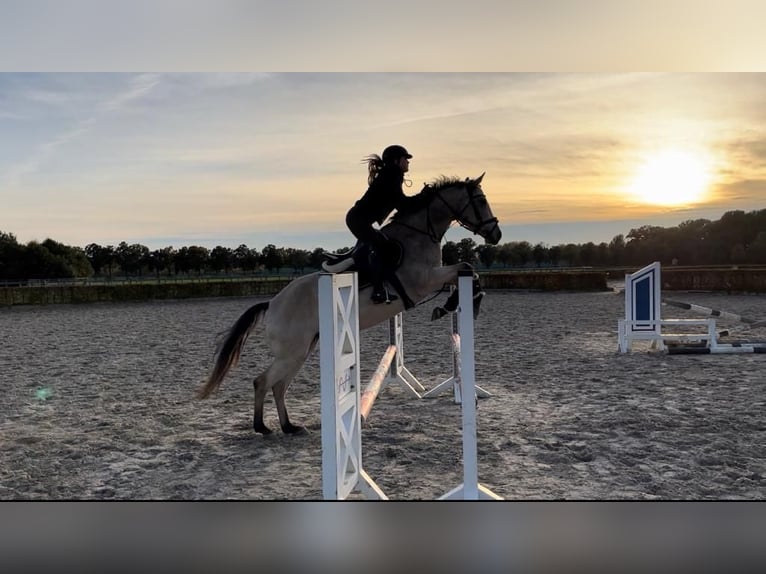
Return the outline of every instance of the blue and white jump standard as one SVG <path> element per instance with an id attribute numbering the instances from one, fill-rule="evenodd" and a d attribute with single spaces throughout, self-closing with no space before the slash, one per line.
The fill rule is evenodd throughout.
<path id="1" fill-rule="evenodd" d="M 759 321 L 723 311 L 667 299 L 661 298 L 661 267 L 659 262 L 655 262 L 638 271 L 625 276 L 625 319 L 618 320 L 618 348 L 621 353 L 631 352 L 633 340 L 651 341 L 652 348 L 671 354 L 721 354 L 744 353 L 766 353 L 766 343 L 758 342 L 741 342 L 721 343 L 719 337 L 730 335 L 734 331 L 766 326 L 766 321 Z M 682 308 L 707 315 L 705 319 L 661 319 L 661 308 L 663 304 Z M 742 327 L 730 329 L 716 333 L 716 317 L 727 318 L 746 323 Z M 677 332 L 678 328 L 686 329 L 688 327 L 703 328 L 697 332 Z M 673 332 L 665 331 L 664 327 L 675 328 Z"/>

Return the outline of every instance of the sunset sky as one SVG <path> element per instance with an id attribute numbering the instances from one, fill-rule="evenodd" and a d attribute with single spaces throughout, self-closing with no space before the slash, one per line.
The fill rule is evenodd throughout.
<path id="1" fill-rule="evenodd" d="M 404 144 L 413 154 L 408 195 L 438 175 L 475 176 L 486 170 L 484 188 L 504 230 L 504 241 L 525 240 L 551 244 L 605 240 L 643 224 L 670 226 L 692 218 L 718 219 L 726 210 L 766 209 L 766 74 L 753 74 L 292 73 L 280 74 L 26 74 L 0 73 L 0 187 L 3 196 L 2 227 L 23 242 L 50 237 L 68 244 L 138 242 L 153 247 L 194 244 L 262 247 L 266 243 L 303 248 L 338 247 L 352 243 L 343 223 L 346 210 L 365 189 L 365 169 L 359 159 L 392 143 Z M 447 239 L 466 236 L 456 230 Z"/>
<path id="2" fill-rule="evenodd" d="M 412 152 L 409 195 L 439 175 L 477 176 L 486 170 L 483 186 L 504 230 L 503 242 L 523 240 L 552 244 L 608 241 L 641 225 L 673 226 L 694 218 L 718 219 L 725 211 L 766 209 L 766 73 L 617 73 L 609 55 L 622 54 L 618 26 L 651 25 L 652 42 L 622 34 L 652 56 L 665 42 L 700 51 L 671 30 L 679 17 L 695 23 L 708 40 L 730 33 L 733 10 L 701 22 L 699 13 L 673 2 L 654 20 L 597 0 L 578 2 L 598 10 L 594 31 L 573 25 L 582 17 L 572 2 L 552 1 L 560 10 L 544 14 L 530 2 L 476 0 L 472 9 L 491 4 L 505 23 L 507 65 L 517 68 L 557 69 L 546 59 L 553 51 L 547 37 L 536 37 L 529 27 L 537 23 L 558 40 L 557 57 L 595 52 L 602 58 L 581 67 L 596 71 L 569 73 L 405 71 L 411 69 L 447 70 L 472 55 L 468 69 L 496 69 L 502 47 L 478 35 L 443 55 L 444 38 L 467 40 L 454 32 L 469 15 L 463 2 L 442 27 L 427 26 L 430 13 L 416 3 L 397 24 L 394 11 L 369 20 L 353 2 L 331 2 L 319 13 L 303 1 L 198 3 L 209 10 L 187 10 L 173 28 L 159 26 L 160 17 L 180 14 L 160 1 L 141 40 L 152 52 L 135 45 L 135 14 L 106 12 L 102 4 L 76 1 L 80 14 L 50 2 L 43 18 L 33 8 L 42 1 L 14 2 L 0 24 L 0 54 L 8 56 L 0 74 L 0 231 L 11 232 L 22 242 L 52 238 L 70 245 L 136 243 L 154 247 L 193 245 L 322 247 L 336 249 L 354 242 L 344 223 L 345 212 L 367 187 L 362 157 L 397 142 Z M 229 73 L 229 69 L 313 69 L 316 54 L 331 57 L 324 69 L 366 69 L 360 63 L 376 62 L 371 72 L 283 72 Z M 402 39 L 402 56 L 378 58 L 384 45 L 364 38 L 394 27 Z M 215 73 L 186 72 L 206 61 L 198 40 L 208 40 L 205 54 L 218 56 Z M 501 26 L 485 12 L 475 27 L 498 36 Z M 676 50 L 647 69 L 681 68 Z M 332 42 L 319 43 L 315 24 L 323 20 L 323 30 L 337 33 Z M 217 18 L 235 29 L 228 36 L 209 33 Z M 752 18 L 740 18 L 742 40 L 752 39 Z M 107 70 L 164 68 L 178 73 L 101 72 Z M 112 27 L 94 28 L 92 17 L 111 17 Z M 80 69 L 75 73 L 29 73 L 29 69 Z M 517 41 L 526 45 L 527 60 L 514 59 Z M 368 23 L 367 28 L 341 27 L 351 18 Z M 272 59 L 264 60 L 263 42 L 277 48 Z M 62 25 L 79 41 L 62 44 Z M 446 238 L 457 241 L 468 233 L 455 227 Z M 124 44 L 142 57 L 122 59 Z M 262 60 L 244 64 L 240 54 L 260 55 Z M 170 53 L 184 55 L 175 65 L 164 59 Z M 733 55 L 725 49 L 714 52 L 722 62 Z M 270 18 L 282 33 L 267 33 Z M 747 52 L 736 61 L 748 70 Z M 221 44 L 233 57 L 221 59 Z"/>

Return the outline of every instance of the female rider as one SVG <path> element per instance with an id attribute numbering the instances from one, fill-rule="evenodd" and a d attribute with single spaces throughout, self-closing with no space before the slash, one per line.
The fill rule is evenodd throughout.
<path id="1" fill-rule="evenodd" d="M 346 214 L 346 224 L 355 237 L 370 246 L 371 254 L 371 267 L 373 290 L 371 298 L 374 303 L 389 303 L 399 297 L 388 293 L 384 285 L 383 261 L 381 256 L 387 242 L 386 236 L 372 226 L 374 222 L 381 224 L 394 209 L 411 208 L 416 207 L 415 197 L 406 196 L 402 189 L 404 174 L 409 171 L 409 161 L 412 157 L 405 148 L 399 145 L 391 145 L 383 151 L 382 157 L 374 154 L 365 158 L 368 168 L 368 188 L 364 194 Z"/>

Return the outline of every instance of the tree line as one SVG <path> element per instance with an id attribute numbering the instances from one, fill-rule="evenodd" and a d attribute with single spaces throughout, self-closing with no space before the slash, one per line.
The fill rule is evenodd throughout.
<path id="1" fill-rule="evenodd" d="M 610 267 L 641 266 L 656 260 L 668 265 L 766 264 L 766 209 L 750 212 L 728 211 L 716 222 L 704 219 L 688 220 L 674 227 L 644 226 L 630 230 L 627 236 L 617 235 L 610 242 L 549 245 L 541 242 L 533 245 L 526 241 L 512 241 L 497 246 L 479 245 L 469 237 L 456 242 L 448 241 L 441 247 L 444 265 L 467 261 L 485 268 L 555 267 L 570 266 Z M 167 247 L 151 250 L 145 245 L 122 242 L 117 246 L 92 243 L 83 247 L 69 246 L 51 239 L 20 244 L 12 233 L 0 231 L 0 280 L 51 279 L 55 278 L 173 276 L 213 274 L 302 273 L 320 268 L 324 249 L 318 247 L 311 251 L 268 244 L 260 251 L 243 244 L 234 249 L 222 246 L 211 249 L 200 246 Z"/>

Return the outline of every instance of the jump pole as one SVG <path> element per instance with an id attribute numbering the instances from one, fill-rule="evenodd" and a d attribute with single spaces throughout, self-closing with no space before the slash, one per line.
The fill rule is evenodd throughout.
<path id="1" fill-rule="evenodd" d="M 476 411 L 476 400 L 466 400 L 461 402 L 463 451 L 463 483 L 445 494 L 439 499 L 446 500 L 453 499 L 474 500 L 483 499 L 498 500 L 502 498 L 478 482 L 478 461 Z M 459 357 L 460 361 L 460 381 L 463 396 L 474 397 L 476 392 L 475 379 L 475 372 L 472 283 L 474 274 L 470 271 L 460 272 L 458 280 L 459 298 L 457 326 L 460 343 Z"/>
<path id="2" fill-rule="evenodd" d="M 746 354 L 750 353 L 761 354 L 766 354 L 766 344 L 762 343 L 732 343 L 730 344 L 718 344 L 714 347 L 691 346 L 678 345 L 668 346 L 666 352 L 670 355 L 710 354 Z"/>
<path id="3" fill-rule="evenodd" d="M 696 304 L 679 301 L 663 298 L 662 303 L 666 305 L 675 307 L 713 317 L 719 317 L 723 319 L 728 319 L 742 323 L 742 325 L 723 330 L 718 333 L 718 337 L 725 337 L 735 332 L 748 330 L 766 326 L 766 320 L 757 320 L 726 311 L 707 307 Z"/>
<path id="4" fill-rule="evenodd" d="M 389 345 L 382 359 L 361 396 L 360 401 L 360 414 L 364 425 L 369 415 L 370 411 L 379 393 L 383 386 L 392 362 L 397 351 L 395 345 Z"/>
<path id="5" fill-rule="evenodd" d="M 425 388 L 404 364 L 404 352 L 402 312 L 389 319 L 389 345 L 373 375 L 361 395 L 360 413 L 362 418 L 363 425 L 367 423 L 370 411 L 380 391 L 391 383 L 398 383 L 411 395 L 418 399 L 422 398 L 421 392 L 425 392 Z"/>

